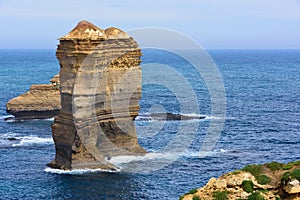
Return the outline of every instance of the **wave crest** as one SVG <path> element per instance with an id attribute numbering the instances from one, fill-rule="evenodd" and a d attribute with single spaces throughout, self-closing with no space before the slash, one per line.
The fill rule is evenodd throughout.
<path id="1" fill-rule="evenodd" d="M 97 169 L 81 169 L 67 170 L 63 170 L 50 168 L 46 168 L 45 170 L 44 168 L 44 172 L 55 174 L 60 174 L 77 175 L 89 173 L 101 172 L 112 173 L 116 173 L 120 172 L 120 170 L 118 171 L 109 170 Z"/>

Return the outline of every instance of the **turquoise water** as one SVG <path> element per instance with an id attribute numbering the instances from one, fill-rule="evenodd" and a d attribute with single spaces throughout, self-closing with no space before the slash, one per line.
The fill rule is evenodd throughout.
<path id="1" fill-rule="evenodd" d="M 227 112 L 224 128 L 216 145 L 209 155 L 203 158 L 199 158 L 198 153 L 205 135 L 211 118 L 210 105 L 210 97 L 204 81 L 187 62 L 170 53 L 156 50 L 143 50 L 143 65 L 150 63 L 166 64 L 177 70 L 191 85 L 197 96 L 201 115 L 209 116 L 206 120 L 202 120 L 194 137 L 187 128 L 186 133 L 187 137 L 193 137 L 191 146 L 187 147 L 186 152 L 170 165 L 159 170 L 148 173 L 127 173 L 123 172 L 115 173 L 93 172 L 78 172 L 74 174 L 60 174 L 52 172 L 45 172 L 46 164 L 54 158 L 54 146 L 51 136 L 51 128 L 52 120 L 13 121 L 5 122 L 3 118 L 8 116 L 5 110 L 5 105 L 8 100 L 28 90 L 31 84 L 42 83 L 47 83 L 50 78 L 59 71 L 59 65 L 56 59 L 54 50 L 0 50 L 0 156 L 0 199 L 178 199 L 179 196 L 193 188 L 203 186 L 210 178 L 235 169 L 240 168 L 249 163 L 262 163 L 274 160 L 284 162 L 300 159 L 300 62 L 300 50 L 213 50 L 209 52 L 216 63 L 222 76 L 226 90 Z M 158 85 L 143 85 L 143 96 L 140 103 L 142 113 L 148 113 L 153 106 L 161 105 L 166 111 L 180 113 L 180 104 L 174 93 L 168 88 Z M 157 164 L 158 160 L 153 159 L 158 151 L 164 147 L 177 133 L 180 122 L 171 121 L 163 123 L 161 128 L 156 134 L 145 136 L 138 131 L 152 122 L 136 121 L 140 144 L 150 152 L 153 160 L 152 164 Z M 129 159 L 114 161 L 120 165 L 130 165 Z M 168 155 L 159 155 L 165 158 L 176 156 L 176 152 L 172 152 Z M 18 140 L 14 141 L 7 140 L 13 137 Z M 192 121 L 187 123 L 196 123 Z"/>

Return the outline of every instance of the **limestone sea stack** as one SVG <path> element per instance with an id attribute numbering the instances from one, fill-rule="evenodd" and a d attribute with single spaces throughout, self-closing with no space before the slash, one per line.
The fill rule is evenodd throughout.
<path id="1" fill-rule="evenodd" d="M 60 101 L 59 78 L 57 74 L 50 80 L 51 84 L 42 84 L 32 85 L 29 91 L 17 97 L 12 99 L 7 103 L 6 107 L 7 113 L 14 115 L 16 119 L 40 119 L 51 118 L 58 115 L 61 105 Z"/>
<path id="2" fill-rule="evenodd" d="M 107 160 L 111 157 L 125 155 L 144 155 L 145 151 L 138 143 L 135 127 L 133 120 L 138 115 L 139 107 L 139 101 L 141 97 L 141 82 L 142 74 L 140 64 L 141 51 L 138 47 L 136 41 L 124 32 L 116 28 L 110 28 L 103 30 L 86 21 L 81 21 L 70 33 L 60 39 L 56 54 L 60 64 L 61 98 L 61 109 L 59 114 L 55 119 L 52 128 L 53 137 L 55 144 L 56 153 L 55 158 L 48 166 L 55 168 L 67 170 L 82 168 L 98 168 L 116 170 L 117 168 Z"/>

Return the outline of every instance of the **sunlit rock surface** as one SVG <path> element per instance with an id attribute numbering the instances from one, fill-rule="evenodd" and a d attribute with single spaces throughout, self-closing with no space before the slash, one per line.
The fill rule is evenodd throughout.
<path id="1" fill-rule="evenodd" d="M 56 152 L 55 159 L 47 165 L 53 168 L 63 169 L 88 168 L 116 169 L 117 168 L 105 159 L 115 156 L 126 155 L 141 155 L 145 154 L 145 150 L 138 144 L 135 127 L 133 120 L 138 114 L 139 108 L 139 101 L 141 97 L 141 80 L 142 76 L 140 64 L 141 52 L 135 40 L 119 29 L 113 28 L 103 30 L 86 21 L 82 21 L 69 33 L 60 39 L 60 43 L 57 49 L 56 55 L 60 63 L 61 99 L 61 110 L 59 114 L 55 119 L 52 129 Z"/>
<path id="2" fill-rule="evenodd" d="M 31 86 L 29 91 L 19 96 L 12 99 L 7 103 L 6 108 L 8 114 L 14 115 L 16 119 L 20 119 L 24 120 L 31 119 L 40 119 L 51 118 L 58 115 L 59 111 L 61 107 L 60 97 L 59 82 L 59 77 L 56 75 L 50 80 L 51 84 L 39 84 Z"/>

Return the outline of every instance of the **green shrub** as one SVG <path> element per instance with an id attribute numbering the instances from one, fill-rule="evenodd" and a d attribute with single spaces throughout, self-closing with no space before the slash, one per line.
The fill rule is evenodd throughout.
<path id="1" fill-rule="evenodd" d="M 281 170 L 284 164 L 278 162 L 272 161 L 274 162 L 268 163 L 266 164 L 266 168 L 267 167 L 272 170 Z"/>
<path id="2" fill-rule="evenodd" d="M 235 170 L 232 172 L 230 173 L 236 175 L 241 173 L 241 171 L 239 170 Z"/>
<path id="3" fill-rule="evenodd" d="M 199 196 L 195 196 L 191 199 L 194 200 L 201 200 Z"/>
<path id="4" fill-rule="evenodd" d="M 179 200 L 183 200 L 183 199 L 185 195 L 183 195 L 179 197 Z"/>
<path id="5" fill-rule="evenodd" d="M 252 164 L 254 165 L 249 165 L 244 167 L 242 170 L 243 171 L 251 173 L 252 175 L 256 177 L 260 175 L 262 172 L 262 165 L 258 165 Z"/>
<path id="6" fill-rule="evenodd" d="M 253 191 L 254 184 L 253 183 L 251 180 L 243 180 L 242 185 L 244 191 L 248 193 L 252 193 Z"/>
<path id="7" fill-rule="evenodd" d="M 258 183 L 264 185 L 270 183 L 272 179 L 269 177 L 263 174 L 260 175 L 256 177 L 258 178 L 256 178 Z"/>
<path id="8" fill-rule="evenodd" d="M 288 170 L 294 167 L 294 163 L 290 163 L 286 164 L 284 167 L 283 165 L 283 170 Z"/>
<path id="9" fill-rule="evenodd" d="M 213 200 L 228 200 L 227 194 L 228 195 L 227 191 L 216 191 L 214 192 L 213 193 Z"/>
<path id="10" fill-rule="evenodd" d="M 294 169 L 290 174 L 292 179 L 298 179 L 296 180 L 300 181 L 300 168 L 296 169 Z"/>
<path id="11" fill-rule="evenodd" d="M 275 196 L 275 200 L 281 200 L 281 198 L 277 196 L 276 198 Z"/>
<path id="12" fill-rule="evenodd" d="M 195 189 L 190 190 L 187 194 L 193 194 L 197 192 L 199 190 Z"/>
<path id="13" fill-rule="evenodd" d="M 260 190 L 256 190 L 258 191 L 265 194 L 269 192 L 269 190 L 265 189 L 258 189 Z"/>
<path id="14" fill-rule="evenodd" d="M 300 160 L 293 162 L 294 165 L 300 165 Z"/>
<path id="15" fill-rule="evenodd" d="M 281 179 L 281 183 L 285 185 L 287 184 L 290 179 L 290 172 L 286 172 L 282 175 Z"/>
<path id="16" fill-rule="evenodd" d="M 259 193 L 261 192 L 257 192 L 253 193 L 248 196 L 248 200 L 265 200 L 265 198 Z"/>

